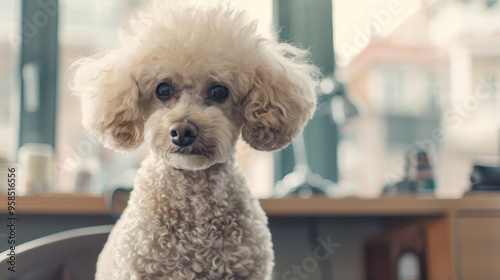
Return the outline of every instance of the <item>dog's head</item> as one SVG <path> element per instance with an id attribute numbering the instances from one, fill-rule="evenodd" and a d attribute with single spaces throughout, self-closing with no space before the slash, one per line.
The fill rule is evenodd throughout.
<path id="1" fill-rule="evenodd" d="M 255 23 L 249 19 L 245 13 L 222 4 L 201 6 L 181 1 L 156 2 L 132 21 L 132 31 L 122 36 L 120 47 L 98 57 L 81 59 L 75 63 L 76 70 L 71 87 L 82 99 L 83 124 L 107 146 L 119 151 L 127 151 L 135 149 L 145 141 L 153 152 L 169 161 L 176 168 L 191 170 L 205 169 L 214 164 L 226 161 L 234 152 L 239 135 L 255 149 L 268 151 L 283 148 L 299 134 L 308 119 L 312 117 L 316 103 L 315 87 L 318 70 L 306 62 L 307 52 L 288 45 L 264 38 L 256 33 Z"/>

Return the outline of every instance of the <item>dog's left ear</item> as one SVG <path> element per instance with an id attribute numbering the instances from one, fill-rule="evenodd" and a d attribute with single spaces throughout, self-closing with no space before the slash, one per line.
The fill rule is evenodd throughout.
<path id="1" fill-rule="evenodd" d="M 296 48 L 288 44 L 282 43 L 262 50 L 263 54 L 262 59 L 256 70 L 252 87 L 243 101 L 244 113 L 244 123 L 242 129 L 242 137 L 254 149 L 266 151 L 277 150 L 285 147 L 301 132 L 306 123 L 313 115 L 316 104 L 316 94 L 315 89 L 319 72 L 317 68 L 307 62 L 308 52 Z"/>

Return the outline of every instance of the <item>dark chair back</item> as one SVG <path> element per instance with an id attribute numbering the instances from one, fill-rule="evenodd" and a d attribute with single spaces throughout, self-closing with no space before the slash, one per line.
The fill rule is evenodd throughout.
<path id="1" fill-rule="evenodd" d="M 9 253 L 10 249 L 0 254 L 0 279 L 13 280 L 87 280 L 94 279 L 96 267 L 97 258 L 107 239 L 110 231 L 113 225 L 105 225 L 75 229 L 54 234 L 31 241 L 16 247 L 15 263 L 10 262 Z M 8 270 L 11 265 L 15 265 L 15 273 Z"/>

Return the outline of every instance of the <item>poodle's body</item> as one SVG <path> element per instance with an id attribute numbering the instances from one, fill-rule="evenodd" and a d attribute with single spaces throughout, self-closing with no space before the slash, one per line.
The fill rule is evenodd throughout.
<path id="1" fill-rule="evenodd" d="M 273 261 L 273 254 L 270 233 L 267 227 L 267 219 L 257 200 L 251 195 L 237 166 L 230 160 L 224 163 L 215 165 L 206 170 L 193 172 L 175 170 L 163 160 L 151 155 L 144 162 L 137 176 L 135 186 L 126 209 L 111 233 L 109 240 L 99 258 L 97 279 L 253 279 L 257 280 L 270 279 Z"/>
<path id="2" fill-rule="evenodd" d="M 138 173 L 128 206 L 114 228 L 98 261 L 96 280 L 160 279 L 167 280 L 201 279 L 270 280 L 274 261 L 271 240 L 266 217 L 258 202 L 250 193 L 240 172 L 233 159 L 236 143 L 240 136 L 253 148 L 266 151 L 281 149 L 290 143 L 300 132 L 315 110 L 316 100 L 317 69 L 307 63 L 307 51 L 257 35 L 255 23 L 244 12 L 236 10 L 227 4 L 173 1 L 153 1 L 149 7 L 133 18 L 130 32 L 122 33 L 120 47 L 93 58 L 84 58 L 76 62 L 72 88 L 82 99 L 83 125 L 106 146 L 119 151 L 131 151 L 145 143 L 151 152 Z"/>

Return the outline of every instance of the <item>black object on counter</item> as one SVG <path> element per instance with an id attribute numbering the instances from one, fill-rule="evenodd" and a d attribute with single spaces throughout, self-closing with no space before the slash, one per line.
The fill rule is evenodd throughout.
<path id="1" fill-rule="evenodd" d="M 470 191 L 500 191 L 500 166 L 490 165 L 474 165 L 470 178 L 472 185 Z"/>

